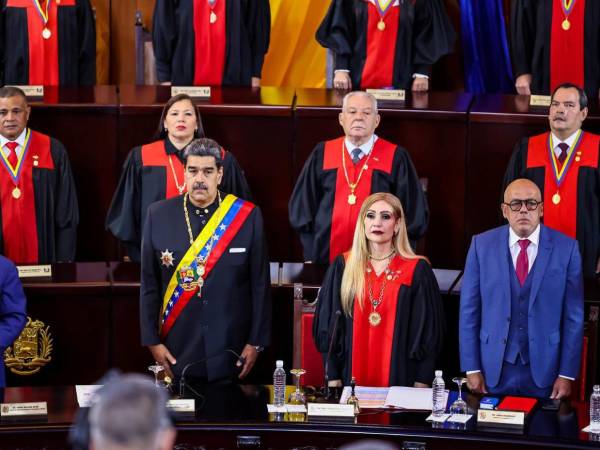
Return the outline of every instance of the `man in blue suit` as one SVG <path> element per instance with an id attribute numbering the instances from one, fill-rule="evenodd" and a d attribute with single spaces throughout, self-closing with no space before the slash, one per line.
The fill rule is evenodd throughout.
<path id="1" fill-rule="evenodd" d="M 467 373 L 468 385 L 472 392 L 541 397 L 561 398 L 570 396 L 572 382 L 578 374 L 583 334 L 583 284 L 580 252 L 575 240 L 540 224 L 543 208 L 540 191 L 534 183 L 525 179 L 517 179 L 506 188 L 501 209 L 509 224 L 474 236 L 468 254 L 461 290 L 459 334 L 461 367 Z"/>
<path id="2" fill-rule="evenodd" d="M 4 257 L 0 255 L 0 388 L 5 387 L 4 360 L 3 355 L 6 347 L 10 346 L 19 335 L 24 327 L 27 319 L 26 312 L 26 301 L 22 286 L 18 277 L 18 273 L 16 268 L 12 262 Z"/>

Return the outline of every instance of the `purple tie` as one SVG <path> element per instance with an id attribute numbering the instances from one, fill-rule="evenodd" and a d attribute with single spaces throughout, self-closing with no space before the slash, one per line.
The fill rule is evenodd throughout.
<path id="1" fill-rule="evenodd" d="M 527 252 L 527 248 L 531 242 L 527 239 L 517 241 L 521 249 L 518 255 L 516 265 L 516 274 L 521 286 L 523 286 L 528 274 L 529 264 Z"/>
<path id="2" fill-rule="evenodd" d="M 560 147 L 561 152 L 558 158 L 558 160 L 562 166 L 567 157 L 567 153 L 569 148 L 569 145 L 563 142 L 558 144 L 559 149 Z"/>

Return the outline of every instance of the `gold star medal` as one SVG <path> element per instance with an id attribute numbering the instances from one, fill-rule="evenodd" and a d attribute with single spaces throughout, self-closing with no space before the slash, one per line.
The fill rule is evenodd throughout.
<path id="1" fill-rule="evenodd" d="M 171 252 L 167 249 L 164 250 L 166 251 L 161 251 L 161 262 L 163 266 L 168 267 L 173 266 L 174 259 L 173 257 L 173 253 Z"/>

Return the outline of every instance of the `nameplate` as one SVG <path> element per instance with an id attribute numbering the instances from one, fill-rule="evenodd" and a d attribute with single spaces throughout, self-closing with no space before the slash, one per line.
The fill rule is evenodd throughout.
<path id="1" fill-rule="evenodd" d="M 329 417 L 354 417 L 354 405 L 344 404 L 308 403 L 307 414 L 308 416 Z"/>
<path id="2" fill-rule="evenodd" d="M 211 98 L 211 87 L 207 86 L 172 86 L 171 89 L 171 96 L 182 94 L 186 94 L 193 98 Z"/>
<path id="3" fill-rule="evenodd" d="M 543 95 L 531 95 L 530 98 L 530 106 L 537 107 L 549 107 L 551 103 L 551 96 Z"/>
<path id="4" fill-rule="evenodd" d="M 373 95 L 377 100 L 386 101 L 405 101 L 405 90 L 399 90 L 377 89 L 367 89 L 367 92 Z"/>
<path id="5" fill-rule="evenodd" d="M 166 405 L 168 410 L 175 413 L 195 413 L 195 399 L 171 399 L 173 400 L 168 400 Z"/>
<path id="6" fill-rule="evenodd" d="M 482 410 L 478 410 L 477 419 L 478 424 L 487 426 L 512 427 L 520 427 L 524 426 L 525 414 L 523 411 L 495 410 Z"/>
<path id="7" fill-rule="evenodd" d="M 42 416 L 47 415 L 47 402 L 30 402 L 26 403 L 5 403 L 0 405 L 0 416 L 3 418 L 19 417 L 32 416 Z"/>
<path id="8" fill-rule="evenodd" d="M 51 265 L 33 265 L 29 266 L 17 266 L 18 274 L 19 278 L 51 278 L 52 274 L 52 270 Z"/>
<path id="9" fill-rule="evenodd" d="M 81 408 L 86 408 L 91 407 L 95 400 L 96 391 L 102 387 L 102 385 L 75 385 L 76 395 L 78 403 Z"/>
<path id="10" fill-rule="evenodd" d="M 16 85 L 12 87 L 15 87 L 20 89 L 26 94 L 24 95 L 28 98 L 43 98 L 44 94 L 44 86 L 42 85 Z"/>

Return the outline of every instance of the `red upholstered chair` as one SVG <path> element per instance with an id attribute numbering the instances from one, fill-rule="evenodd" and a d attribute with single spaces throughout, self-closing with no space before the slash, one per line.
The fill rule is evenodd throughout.
<path id="1" fill-rule="evenodd" d="M 293 331 L 294 335 L 293 352 L 293 362 L 294 368 L 302 368 L 306 370 L 306 374 L 302 378 L 302 385 L 321 386 L 323 382 L 324 372 L 322 358 L 321 354 L 317 350 L 314 343 L 312 335 L 312 328 L 316 301 L 312 303 L 308 303 L 302 296 L 295 296 L 294 301 L 294 320 Z M 295 291 L 299 290 L 295 288 Z"/>

